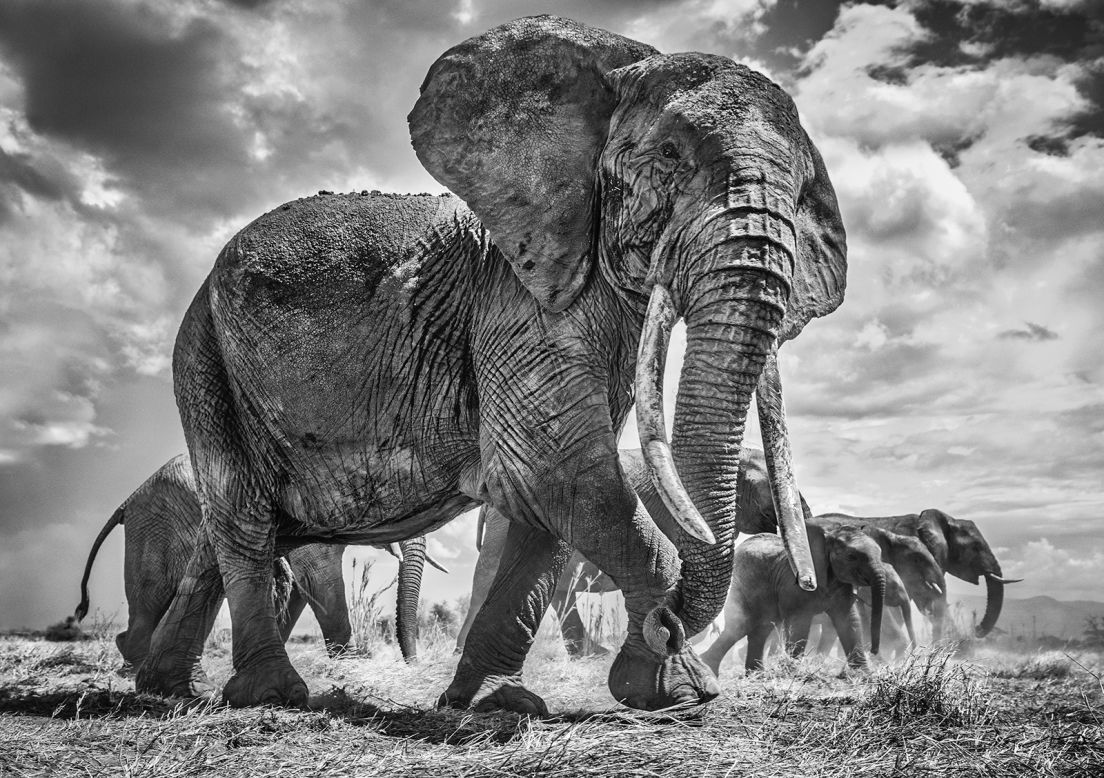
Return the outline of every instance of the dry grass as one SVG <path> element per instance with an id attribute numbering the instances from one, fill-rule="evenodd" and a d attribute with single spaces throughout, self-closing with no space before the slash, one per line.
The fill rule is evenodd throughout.
<path id="1" fill-rule="evenodd" d="M 106 638 L 60 646 L 26 639 L 0 640 L 0 776 L 109 775 L 175 777 L 345 775 L 370 776 L 666 776 L 1065 775 L 1099 775 L 1104 764 L 1099 657 L 1080 657 L 1062 672 L 1045 672 L 1037 679 L 1029 667 L 1054 667 L 1055 657 L 984 656 L 964 662 L 945 652 L 915 654 L 908 662 L 864 676 L 839 677 L 839 660 L 779 659 L 751 679 L 730 673 L 721 679 L 725 695 L 706 708 L 677 715 L 641 714 L 616 707 L 604 686 L 610 658 L 568 661 L 554 625 L 545 624 L 527 664 L 527 682 L 544 695 L 554 715 L 545 720 L 432 709 L 456 666 L 449 638 L 422 643 L 419 663 L 404 665 L 393 645 L 385 645 L 373 656 L 330 660 L 319 643 L 290 645 L 293 661 L 316 694 L 308 711 L 261 708 L 234 711 L 211 703 L 184 703 L 134 693 L 132 682 L 114 675 L 120 660 Z M 209 652 L 206 665 L 214 681 L 224 682 L 229 673 L 229 654 L 222 649 Z"/>

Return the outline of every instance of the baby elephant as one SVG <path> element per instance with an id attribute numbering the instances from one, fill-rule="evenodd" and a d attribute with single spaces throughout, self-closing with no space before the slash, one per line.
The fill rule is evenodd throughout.
<path id="1" fill-rule="evenodd" d="M 186 455 L 178 455 L 163 465 L 114 512 L 92 545 L 81 582 L 81 600 L 74 615 L 79 622 L 89 611 L 87 584 L 98 549 L 116 525 L 125 524 L 124 583 L 129 612 L 127 629 L 115 638 L 126 666 L 138 666 L 146 656 L 154 629 L 167 609 L 184 574 L 197 539 L 202 518 L 190 462 Z M 280 635 L 286 640 L 306 604 L 310 604 L 320 625 L 328 652 L 332 655 L 342 654 L 352 639 L 342 571 L 343 545 L 310 544 L 286 554 L 295 583 L 279 616 Z M 410 662 L 416 655 L 417 604 L 425 556 L 425 538 L 419 537 L 403 542 L 400 566 L 396 629 L 403 656 Z"/>
<path id="2" fill-rule="evenodd" d="M 868 660 L 862 644 L 862 631 L 855 603 L 855 587 L 870 586 L 872 599 L 871 652 L 877 654 L 886 584 L 886 575 L 877 544 L 858 529 L 846 527 L 830 530 L 808 525 L 808 537 L 816 569 L 818 588 L 810 593 L 800 588 L 792 571 L 780 537 L 772 534 L 756 534 L 736 548 L 731 589 L 724 611 L 725 625 L 722 633 L 701 657 L 716 674 L 724 657 L 737 641 L 747 635 L 748 642 L 745 666 L 748 672 L 762 668 L 765 645 L 775 627 L 782 626 L 786 643 L 796 655 L 801 653 L 813 617 L 822 611 L 828 614 L 840 637 L 850 667 L 868 668 Z"/>

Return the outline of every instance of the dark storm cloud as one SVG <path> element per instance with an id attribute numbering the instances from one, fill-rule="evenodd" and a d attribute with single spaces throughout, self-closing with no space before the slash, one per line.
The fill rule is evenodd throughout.
<path id="1" fill-rule="evenodd" d="M 233 43 L 212 22 L 201 19 L 190 21 L 180 30 L 171 29 L 168 20 L 146 6 L 126 7 L 116 2 L 90 3 L 68 0 L 42 3 L 17 0 L 0 6 L 0 51 L 22 80 L 26 119 L 32 130 L 101 156 L 126 184 L 143 194 L 176 200 L 174 192 L 188 193 L 183 183 L 208 171 L 240 166 L 246 158 L 245 134 L 233 124 L 223 63 L 233 61 Z M 202 197 L 191 204 L 203 208 Z"/>
<path id="2" fill-rule="evenodd" d="M 22 194 L 51 201 L 74 198 L 76 183 L 74 177 L 57 161 L 48 159 L 38 159 L 27 153 L 9 153 L 0 147 L 0 226 L 12 218 L 22 202 Z"/>
<path id="3" fill-rule="evenodd" d="M 1000 332 L 997 337 L 1001 339 L 1021 340 L 1035 342 L 1049 341 L 1058 339 L 1059 335 L 1045 326 L 1031 322 L 1025 322 L 1026 329 L 1011 329 Z"/>
<path id="4" fill-rule="evenodd" d="M 1104 0 L 1091 0 L 1062 7 L 1042 4 L 1035 0 L 1007 3 L 970 2 L 966 3 L 949 0 L 924 0 L 909 6 L 918 21 L 931 33 L 925 40 L 916 43 L 911 50 L 912 65 L 927 63 L 948 66 L 966 66 L 980 64 L 1007 57 L 1053 57 L 1063 62 L 1085 64 L 1085 71 L 1077 83 L 1079 91 L 1091 103 L 1087 109 L 1071 119 L 1064 131 L 1069 138 L 1088 134 L 1104 136 L 1104 66 L 1099 61 L 1104 55 Z"/>

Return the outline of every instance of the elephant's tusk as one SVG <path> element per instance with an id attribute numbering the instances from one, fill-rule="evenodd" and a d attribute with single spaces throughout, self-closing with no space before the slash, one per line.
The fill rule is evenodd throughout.
<path id="1" fill-rule="evenodd" d="M 1004 584 L 1010 584 L 1022 582 L 1024 579 L 1021 578 L 1017 579 L 1003 578 L 999 576 L 991 574 L 986 574 L 986 578 Z"/>
<path id="2" fill-rule="evenodd" d="M 818 587 L 815 569 L 808 541 L 803 507 L 792 469 L 792 457 L 789 442 L 776 349 L 772 349 L 768 355 L 757 386 L 757 406 L 771 491 L 781 533 L 791 568 L 802 590 L 813 591 Z"/>
<path id="3" fill-rule="evenodd" d="M 401 561 L 402 561 L 403 557 L 400 547 L 397 543 L 388 543 L 386 546 L 386 550 L 393 556 Z"/>
<path id="4" fill-rule="evenodd" d="M 449 574 L 450 570 L 446 567 L 437 561 L 427 553 L 425 556 L 425 561 L 433 567 L 444 573 Z"/>
<path id="5" fill-rule="evenodd" d="M 930 581 L 925 581 L 926 586 L 927 586 L 938 594 L 943 595 L 943 588 L 938 584 L 934 582 Z"/>
<path id="6" fill-rule="evenodd" d="M 669 291 L 658 282 L 652 290 L 643 327 L 636 369 L 636 414 L 641 447 L 647 464 L 661 499 L 676 521 L 688 534 L 705 543 L 712 544 L 716 542 L 714 534 L 695 506 L 680 479 L 667 438 L 663 409 L 663 382 L 664 366 L 669 337 L 675 318 L 675 313 Z"/>

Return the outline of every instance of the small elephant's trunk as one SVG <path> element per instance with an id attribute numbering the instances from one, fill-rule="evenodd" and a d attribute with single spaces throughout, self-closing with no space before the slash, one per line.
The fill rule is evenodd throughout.
<path id="1" fill-rule="evenodd" d="M 871 586 L 872 607 L 871 626 L 871 654 L 879 654 L 880 647 L 882 618 L 886 587 L 886 577 L 883 570 L 878 570 Z"/>

